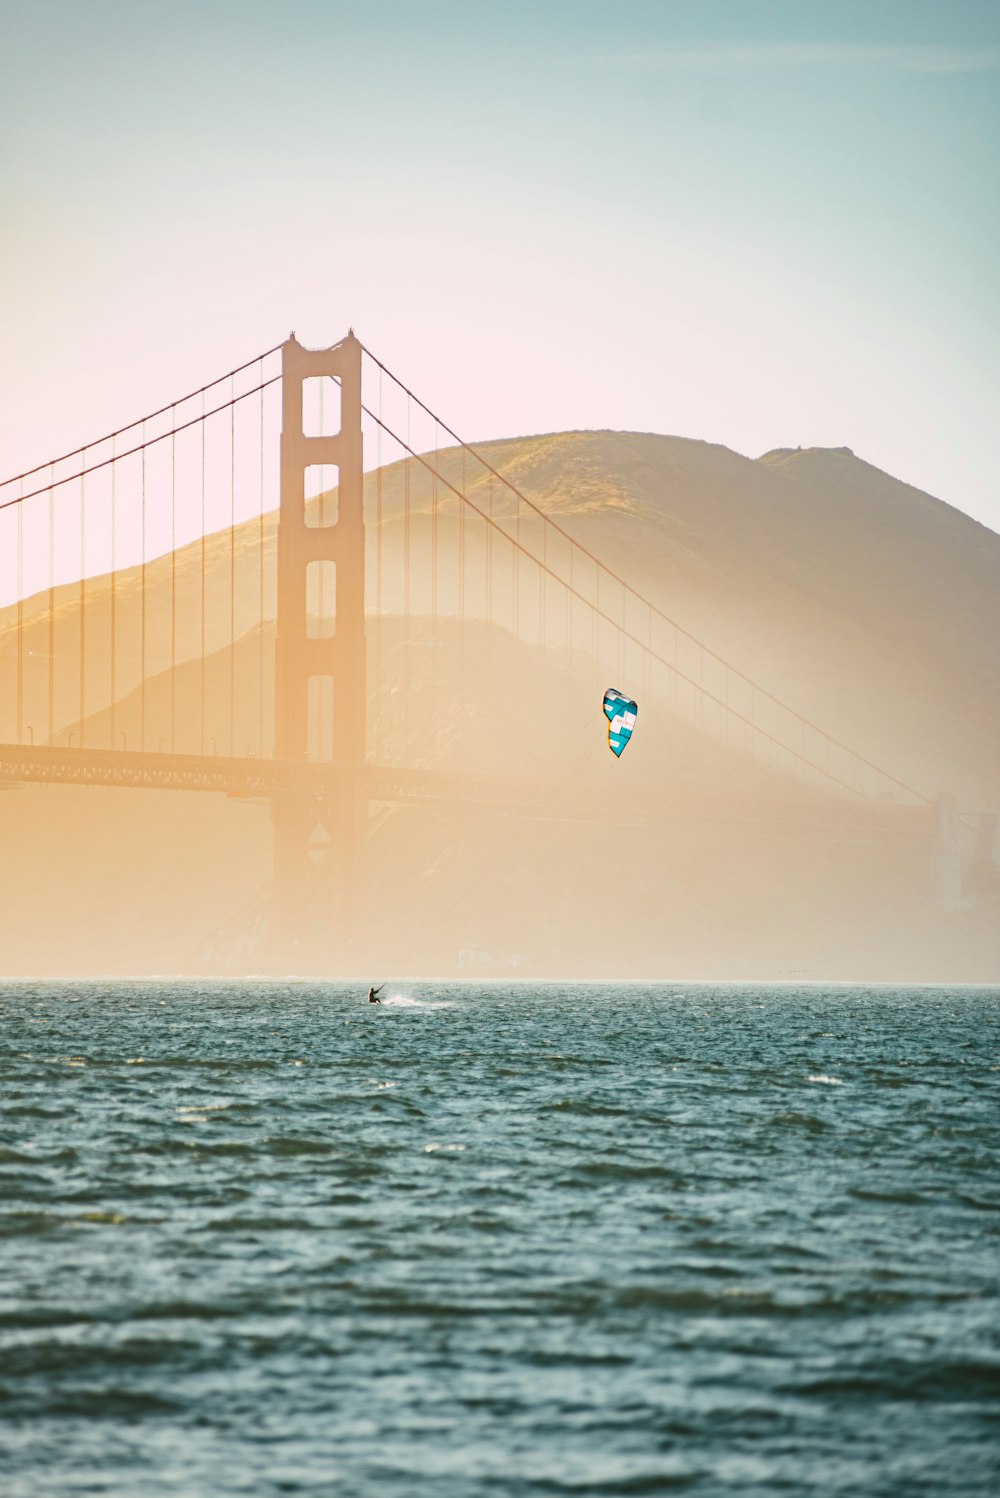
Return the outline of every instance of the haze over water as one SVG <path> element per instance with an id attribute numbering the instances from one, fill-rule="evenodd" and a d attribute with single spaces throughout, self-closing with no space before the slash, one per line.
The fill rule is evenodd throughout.
<path id="1" fill-rule="evenodd" d="M 993 988 L 411 985 L 370 1008 L 356 989 L 310 983 L 151 983 L 8 983 L 1 988 L 0 1069 L 0 1471 L 5 1498 L 93 1493 L 171 1498 L 237 1494 L 521 1495 L 578 1494 L 987 1494 L 998 1471 L 997 1147 L 1000 1142 L 1000 990 Z"/>

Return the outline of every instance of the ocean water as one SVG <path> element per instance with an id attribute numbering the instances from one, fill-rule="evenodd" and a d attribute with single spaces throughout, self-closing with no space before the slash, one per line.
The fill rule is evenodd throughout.
<path id="1" fill-rule="evenodd" d="M 145 983 L 0 985 L 0 1490 L 6 1498 L 99 1494 L 146 1498 L 295 1494 L 454 1498 L 560 1495 L 966 1495 L 1000 1493 L 1000 989 L 388 985 L 384 1007 L 365 1005 L 363 990 L 312 983 Z"/>

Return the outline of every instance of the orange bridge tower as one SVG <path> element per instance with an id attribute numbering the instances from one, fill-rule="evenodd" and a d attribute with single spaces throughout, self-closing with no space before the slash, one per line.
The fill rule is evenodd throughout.
<path id="1" fill-rule="evenodd" d="M 322 971 L 336 976 L 359 970 L 363 962 L 363 863 L 367 800 L 365 785 L 366 735 L 365 549 L 361 388 L 361 345 L 352 332 L 330 349 L 307 350 L 291 335 L 282 348 L 282 427 L 280 453 L 280 504 L 277 534 L 277 612 L 275 662 L 275 753 L 291 767 L 290 787 L 273 797 L 275 901 L 274 960 L 283 971 Z M 340 429 L 334 436 L 304 434 L 303 384 L 313 378 L 329 378 L 340 385 Z M 335 493 L 306 507 L 306 470 L 314 465 L 335 465 L 338 479 Z M 316 568 L 328 598 L 333 593 L 332 632 L 311 615 L 309 601 L 315 594 Z M 294 775 L 294 767 L 318 758 L 330 761 L 321 792 Z"/>

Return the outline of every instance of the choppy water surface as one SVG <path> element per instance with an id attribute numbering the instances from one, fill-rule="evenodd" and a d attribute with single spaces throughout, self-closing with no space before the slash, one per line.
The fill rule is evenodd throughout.
<path id="1" fill-rule="evenodd" d="M 984 1494 L 999 1491 L 1000 990 L 410 986 L 400 1002 L 368 1007 L 359 992 L 315 984 L 0 986 L 0 1487 L 7 1498 L 100 1493 L 180 1498 L 309 1493 L 387 1497 L 574 1494 Z"/>

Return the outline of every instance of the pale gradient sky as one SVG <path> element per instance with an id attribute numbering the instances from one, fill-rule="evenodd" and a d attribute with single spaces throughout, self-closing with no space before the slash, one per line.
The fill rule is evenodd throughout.
<path id="1" fill-rule="evenodd" d="M 348 326 L 470 439 L 588 426 L 649 430 L 717 441 L 754 457 L 775 445 L 842 445 L 1000 530 L 997 451 L 1000 200 L 1000 5 L 994 0 L 753 0 L 366 0 L 142 0 L 0 0 L 0 478 L 117 427 L 296 332 L 307 345 L 334 342 Z"/>

